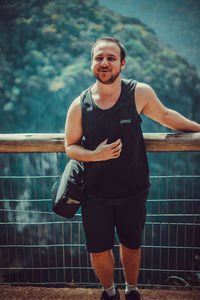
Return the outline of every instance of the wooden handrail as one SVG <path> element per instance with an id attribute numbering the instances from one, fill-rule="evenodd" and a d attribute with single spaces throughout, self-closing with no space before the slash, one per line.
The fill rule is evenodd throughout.
<path id="1" fill-rule="evenodd" d="M 9 153 L 39 152 L 65 152 L 64 145 L 64 133 L 37 133 L 33 134 L 0 134 L 0 152 Z M 200 151 L 200 132 L 196 133 L 143 133 L 146 149 L 148 152 L 179 151 Z"/>

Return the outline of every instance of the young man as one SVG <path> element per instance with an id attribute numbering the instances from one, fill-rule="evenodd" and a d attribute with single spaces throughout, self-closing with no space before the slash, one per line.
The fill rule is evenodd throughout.
<path id="1" fill-rule="evenodd" d="M 87 248 L 91 255 L 91 259 L 94 270 L 102 285 L 102 294 L 101 299 L 121 299 L 119 294 L 114 285 L 114 258 L 112 252 L 115 229 L 120 243 L 120 252 L 126 283 L 125 298 L 132 300 L 142 299 L 137 290 L 137 280 L 140 266 L 141 246 L 141 234 L 144 226 L 146 213 L 145 206 L 149 185 L 149 173 L 143 138 L 140 126 L 141 121 L 140 114 L 142 113 L 165 126 L 177 130 L 192 132 L 200 131 L 200 124 L 189 120 L 178 113 L 165 107 L 159 100 L 153 90 L 149 85 L 131 80 L 122 80 L 120 74 L 125 66 L 125 50 L 123 46 L 118 40 L 111 38 L 101 38 L 93 45 L 91 55 L 91 69 L 97 81 L 73 101 L 68 111 L 65 130 L 65 146 L 68 157 L 80 161 L 85 162 L 86 166 L 96 164 L 97 172 L 91 185 L 86 188 L 86 200 L 82 206 L 82 218 L 86 239 Z"/>

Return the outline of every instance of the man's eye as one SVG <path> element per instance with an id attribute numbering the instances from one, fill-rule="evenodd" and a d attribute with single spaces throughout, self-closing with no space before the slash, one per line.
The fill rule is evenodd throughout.
<path id="1" fill-rule="evenodd" d="M 116 59 L 112 57 L 109 57 L 108 60 L 110 61 L 114 61 Z"/>
<path id="2" fill-rule="evenodd" d="M 101 57 L 97 57 L 96 60 L 97 61 L 101 61 L 103 59 Z"/>

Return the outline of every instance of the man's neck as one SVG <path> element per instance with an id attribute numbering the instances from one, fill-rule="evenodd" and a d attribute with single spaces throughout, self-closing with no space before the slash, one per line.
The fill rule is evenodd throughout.
<path id="1" fill-rule="evenodd" d="M 94 87 L 93 91 L 101 97 L 102 96 L 107 96 L 115 94 L 121 91 L 121 80 L 120 75 L 113 83 L 109 84 L 104 84 L 97 80 L 94 86 Z"/>

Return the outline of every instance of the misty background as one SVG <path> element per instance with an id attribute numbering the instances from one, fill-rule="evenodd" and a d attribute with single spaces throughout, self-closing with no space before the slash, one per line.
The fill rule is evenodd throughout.
<path id="1" fill-rule="evenodd" d="M 200 2 L 197 0 L 173 0 L 165 1 L 155 0 L 151 1 L 147 0 L 116 0 L 118 1 L 110 0 L 109 1 L 103 0 L 99 0 L 100 4 L 117 12 L 130 17 L 134 17 L 138 18 L 153 29 L 158 36 L 163 45 L 169 45 L 174 49 L 190 63 L 196 67 L 198 74 L 200 74 L 199 48 L 200 46 Z"/>

